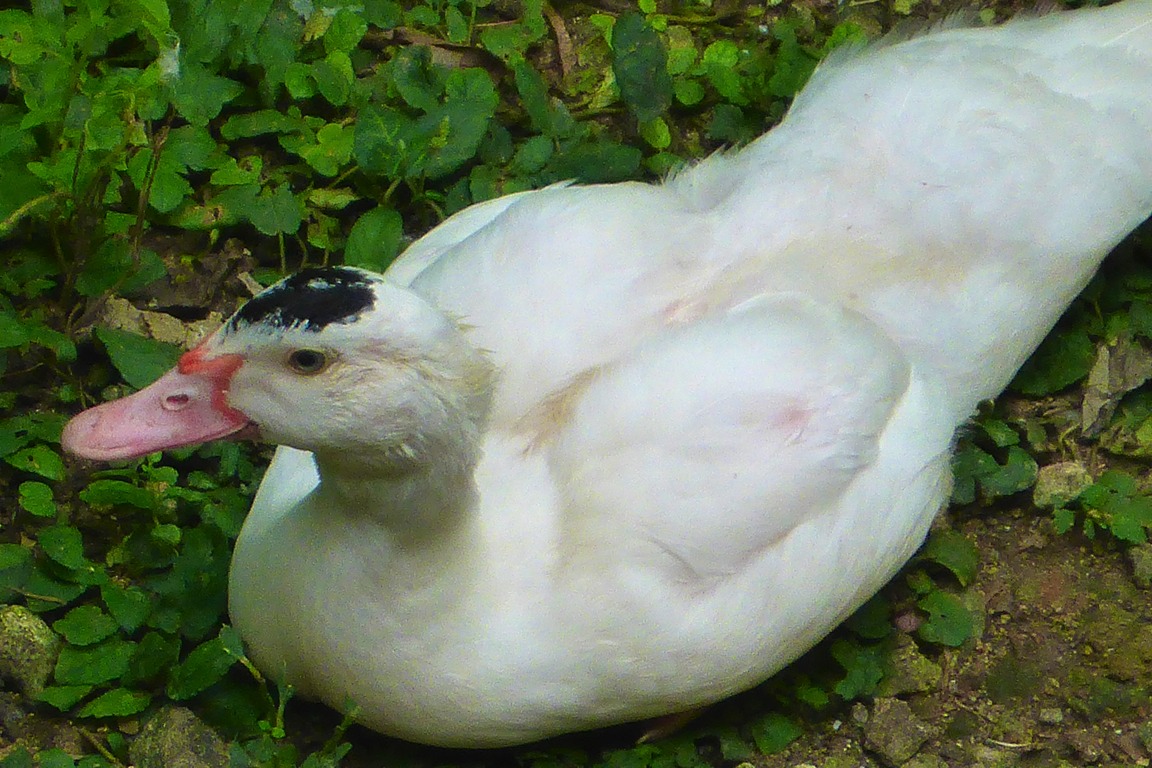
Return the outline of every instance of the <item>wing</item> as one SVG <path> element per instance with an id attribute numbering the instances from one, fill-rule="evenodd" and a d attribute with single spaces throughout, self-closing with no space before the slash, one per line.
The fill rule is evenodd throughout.
<path id="1" fill-rule="evenodd" d="M 526 197 L 536 194 L 539 190 L 526 190 L 472 205 L 454 214 L 410 245 L 387 270 L 387 276 L 397 284 L 407 286 L 443 254 L 492 222 L 514 204 Z M 568 183 L 558 183 L 544 189 L 563 188 Z"/>
<path id="2" fill-rule="evenodd" d="M 641 565 L 669 582 L 705 589 L 741 569 L 805 523 L 843 510 L 855 479 L 875 462 L 880 438 L 910 384 L 910 369 L 901 352 L 864 317 L 794 296 L 776 296 L 653 340 L 628 362 L 600 373 L 584 390 L 552 447 L 550 461 L 563 500 L 566 547 Z"/>

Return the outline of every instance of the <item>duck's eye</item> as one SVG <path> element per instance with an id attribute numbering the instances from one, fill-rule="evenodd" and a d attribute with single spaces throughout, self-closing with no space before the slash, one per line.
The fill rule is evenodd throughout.
<path id="1" fill-rule="evenodd" d="M 328 356 L 322 351 L 310 349 L 300 349 L 292 352 L 288 358 L 288 366 L 297 373 L 304 375 L 312 375 L 322 372 L 329 364 Z"/>

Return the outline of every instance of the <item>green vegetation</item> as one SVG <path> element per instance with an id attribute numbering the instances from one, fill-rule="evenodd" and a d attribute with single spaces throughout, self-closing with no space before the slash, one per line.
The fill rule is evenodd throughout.
<path id="1" fill-rule="evenodd" d="M 726 144 L 748 141 L 780 116 L 821 57 L 879 27 L 875 17 L 818 18 L 806 6 L 740 5 L 729 11 L 702 0 L 672 6 L 647 0 L 622 13 L 583 8 L 560 15 L 542 0 L 505 5 L 488 0 L 278 2 L 265 0 L 34 0 L 28 7 L 0 11 L 0 413 L 0 494 L 5 512 L 0 547 L 2 598 L 45 620 L 62 648 L 50 678 L 24 690 L 45 714 L 76 722 L 90 738 L 93 754 L 77 761 L 61 750 L 10 753 L 0 767 L 125 765 L 136 720 L 170 702 L 185 702 L 231 741 L 234 765 L 335 766 L 349 749 L 341 726 L 327 742 L 298 739 L 284 723 L 289 692 L 262 678 L 248 662 L 224 609 L 229 554 L 265 461 L 256 450 L 229 444 L 179 451 L 112 469 L 82 466 L 61 457 L 58 435 L 69 413 L 150 381 L 173 363 L 183 340 L 117 299 L 198 321 L 236 304 L 218 285 L 241 274 L 265 284 L 289 270 L 334 260 L 381 270 L 417 235 L 457 209 L 495 196 L 570 179 L 592 182 L 656 176 Z M 903 579 L 799 665 L 680 736 L 656 744 L 603 752 L 572 745 L 517 751 L 514 761 L 539 767 L 596 763 L 617 768 L 712 765 L 694 739 L 707 735 L 725 760 L 783 748 L 801 733 L 802 723 L 876 691 L 895 645 L 892 612 L 912 610 L 920 619 L 915 634 L 928 654 L 972 640 L 982 620 L 962 597 L 979 568 L 976 549 L 965 535 L 945 530 L 934 537 Z M 1152 450 L 1152 397 L 1105 375 L 1092 426 L 1030 410 L 991 409 L 960 443 L 955 501 L 968 509 L 1000 503 L 1033 487 L 1041 464 L 1078 455 L 1079 429 L 1120 462 L 1051 506 L 1056 529 L 1110 534 L 1109 547 L 1146 541 L 1152 505 L 1138 476 Z M 1152 336 L 1152 272 L 1121 263 L 1098 280 L 1016 382 L 1020 394 L 1056 398 L 1096 369 L 1101 347 L 1136 359 Z M 419 763 L 421 752 L 395 744 L 395 760 Z M 900 2 L 875 13 L 909 13 Z"/>

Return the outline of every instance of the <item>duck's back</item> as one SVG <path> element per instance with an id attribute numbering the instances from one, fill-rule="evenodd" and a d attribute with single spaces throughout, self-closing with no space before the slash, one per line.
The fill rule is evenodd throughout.
<path id="1" fill-rule="evenodd" d="M 849 306 L 878 322 L 912 357 L 950 382 L 949 409 L 957 423 L 1004 387 L 1113 246 L 1152 211 L 1152 0 L 1129 0 L 1111 8 L 1056 13 L 992 28 L 956 28 L 842 53 L 820 68 L 779 127 L 741 151 L 710 158 L 661 185 L 555 188 L 490 202 L 451 220 L 412 247 L 391 273 L 469 323 L 505 373 L 496 413 L 516 416 L 591 369 L 609 363 L 661 329 L 719 313 L 758 295 L 796 290 Z"/>

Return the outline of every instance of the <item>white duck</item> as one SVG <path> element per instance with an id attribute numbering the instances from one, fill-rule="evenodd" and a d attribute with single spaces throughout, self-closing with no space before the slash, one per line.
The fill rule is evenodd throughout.
<path id="1" fill-rule="evenodd" d="M 160 380 L 134 396 L 82 413 L 66 429 L 65 446 L 82 457 L 117 459 L 242 433 L 280 444 L 237 545 L 231 579 L 231 614 L 259 668 L 336 707 L 355 701 L 365 725 L 408 740 L 448 746 L 491 747 L 688 710 L 752 687 L 795 659 L 883 585 L 916 549 L 949 492 L 952 435 L 978 402 L 1000 392 L 1114 244 L 1152 212 L 1152 0 L 1128 0 L 1110 8 L 1050 15 L 990 29 L 950 29 L 836 58 L 820 68 L 781 126 L 740 152 L 710 158 L 660 185 L 556 186 L 467 208 L 415 243 L 384 277 L 344 268 L 307 270 L 262 293 Z"/>

